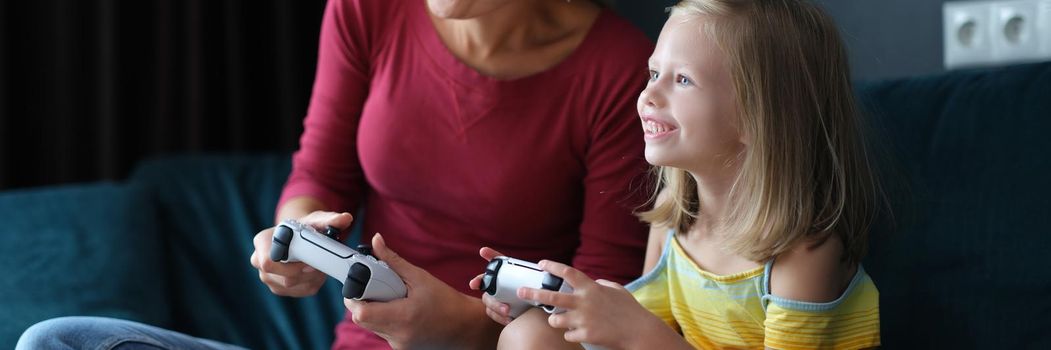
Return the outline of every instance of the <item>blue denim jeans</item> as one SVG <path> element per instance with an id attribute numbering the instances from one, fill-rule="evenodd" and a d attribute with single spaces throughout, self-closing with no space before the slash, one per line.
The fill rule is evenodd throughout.
<path id="1" fill-rule="evenodd" d="M 159 349 L 244 350 L 244 348 L 205 339 L 198 338 L 172 331 L 136 322 L 100 317 L 61 317 L 40 322 L 27 329 L 20 338 L 16 346 L 16 350 L 31 349 L 120 349 L 124 350 L 139 349 Z"/>

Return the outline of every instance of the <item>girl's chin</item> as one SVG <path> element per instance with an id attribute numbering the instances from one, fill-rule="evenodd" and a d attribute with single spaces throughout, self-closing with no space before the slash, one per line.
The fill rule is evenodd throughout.
<path id="1" fill-rule="evenodd" d="M 655 150 L 651 151 L 651 150 L 648 146 L 645 153 L 645 158 L 648 163 L 655 166 L 674 166 L 673 164 L 664 152 L 660 152 Z"/>

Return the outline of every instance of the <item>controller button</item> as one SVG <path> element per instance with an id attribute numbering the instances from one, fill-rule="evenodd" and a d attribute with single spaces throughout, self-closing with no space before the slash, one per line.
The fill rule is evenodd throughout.
<path id="1" fill-rule="evenodd" d="M 356 249 L 359 253 L 364 255 L 371 256 L 373 255 L 373 253 L 370 245 L 366 244 L 359 244 Z"/>
<path id="2" fill-rule="evenodd" d="M 272 243 L 270 251 L 270 257 L 272 261 L 284 261 L 288 259 L 289 246 L 292 239 L 293 233 L 292 229 L 284 225 L 279 225 L 275 230 L 272 239 Z"/>
<path id="3" fill-rule="evenodd" d="M 497 291 L 497 275 L 503 263 L 504 259 L 492 259 L 487 265 L 482 280 L 481 290 L 491 295 L 495 295 Z"/>
<path id="4" fill-rule="evenodd" d="M 324 235 L 332 239 L 337 240 L 339 239 L 340 234 L 340 230 L 337 228 L 331 225 L 327 225 L 325 230 Z"/>
<path id="5" fill-rule="evenodd" d="M 488 272 L 483 275 L 481 285 L 481 290 L 490 295 L 495 295 L 496 291 L 496 275 Z"/>

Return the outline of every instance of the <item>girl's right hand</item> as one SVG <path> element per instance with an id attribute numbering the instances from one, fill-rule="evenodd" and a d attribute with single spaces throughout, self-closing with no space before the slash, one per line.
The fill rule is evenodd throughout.
<path id="1" fill-rule="evenodd" d="M 275 294 L 283 296 L 300 297 L 315 295 L 327 279 L 327 275 L 301 262 L 284 263 L 272 261 L 270 257 L 270 250 L 274 228 L 272 227 L 259 232 L 253 239 L 255 250 L 250 259 L 252 266 L 259 270 L 259 278 Z M 349 228 L 354 218 L 348 213 L 340 213 L 321 211 L 314 211 L 308 215 L 296 220 L 302 223 L 321 230 L 330 225 L 342 230 Z"/>
<path id="2" fill-rule="evenodd" d="M 498 323 L 506 326 L 512 319 L 509 314 L 510 306 L 497 300 L 492 296 L 487 293 L 482 293 L 482 299 L 483 303 L 486 307 L 486 312 L 488 316 Z M 489 261 L 498 256 L 503 256 L 503 254 L 489 247 L 484 247 L 479 250 L 479 255 L 487 261 Z M 480 290 L 484 273 L 476 276 L 469 283 L 469 287 L 473 290 Z"/>

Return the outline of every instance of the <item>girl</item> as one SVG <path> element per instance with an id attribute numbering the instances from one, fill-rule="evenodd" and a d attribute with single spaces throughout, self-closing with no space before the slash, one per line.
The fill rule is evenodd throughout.
<path id="1" fill-rule="evenodd" d="M 684 0 L 674 7 L 649 60 L 649 82 L 636 104 L 645 134 L 647 160 L 658 168 L 660 187 L 652 209 L 639 215 L 651 225 L 644 276 L 625 287 L 604 280 L 593 281 L 575 268 L 549 261 L 539 263 L 543 269 L 561 277 L 576 289 L 572 294 L 520 288 L 518 297 L 568 309 L 566 313 L 551 315 L 533 309 L 511 322 L 505 305 L 485 296 L 489 315 L 506 326 L 499 341 L 502 348 L 579 348 L 582 342 L 610 348 L 867 348 L 880 346 L 878 290 L 859 263 L 865 251 L 868 231 L 880 195 L 862 139 L 844 51 L 833 22 L 816 6 L 800 0 Z M 484 247 L 480 254 L 488 260 L 499 253 Z"/>

